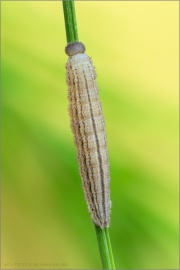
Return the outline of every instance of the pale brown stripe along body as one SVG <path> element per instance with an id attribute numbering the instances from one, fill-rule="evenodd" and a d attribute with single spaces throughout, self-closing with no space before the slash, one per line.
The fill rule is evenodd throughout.
<path id="1" fill-rule="evenodd" d="M 109 227 L 111 202 L 110 201 L 110 189 L 109 185 L 110 180 L 108 154 L 106 142 L 106 136 L 104 118 L 102 112 L 101 104 L 98 95 L 98 88 L 95 80 L 96 74 L 90 58 L 85 53 L 85 48 L 83 44 L 78 42 L 68 44 L 65 50 L 69 57 L 66 66 L 66 76 L 68 87 L 69 109 L 69 113 L 71 120 L 71 128 L 74 135 L 74 139 L 77 149 L 78 160 L 85 196 L 90 214 L 94 223 L 102 228 Z"/>

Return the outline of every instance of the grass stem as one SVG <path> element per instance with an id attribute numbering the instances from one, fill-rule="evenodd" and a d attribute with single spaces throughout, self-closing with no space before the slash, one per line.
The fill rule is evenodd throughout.
<path id="1" fill-rule="evenodd" d="M 74 41 L 78 41 L 78 34 L 76 18 L 75 8 L 74 1 L 72 0 L 64 0 L 62 1 L 63 5 L 64 17 L 66 33 L 67 43 L 74 42 Z"/>
<path id="2" fill-rule="evenodd" d="M 99 248 L 99 250 L 101 258 L 102 265 L 103 269 L 115 269 L 115 265 L 112 251 L 110 239 L 108 231 L 108 228 L 101 229 L 100 227 L 95 225 L 96 234 Z"/>

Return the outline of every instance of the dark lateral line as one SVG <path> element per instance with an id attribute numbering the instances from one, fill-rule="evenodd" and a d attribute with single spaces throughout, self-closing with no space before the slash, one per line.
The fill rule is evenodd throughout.
<path id="1" fill-rule="evenodd" d="M 101 178 L 102 190 L 102 201 L 104 214 L 105 220 L 105 224 L 106 222 L 106 212 L 105 205 L 104 188 L 103 170 L 102 167 L 102 160 L 100 152 L 100 147 L 98 138 L 97 133 L 96 126 L 94 120 L 92 108 L 91 103 L 88 87 L 86 75 L 84 70 L 83 70 L 85 81 L 86 86 L 87 90 L 88 97 L 90 108 L 92 120 L 93 127 L 95 135 L 96 145 L 97 143 L 97 149 L 99 161 L 99 165 Z"/>
<path id="2" fill-rule="evenodd" d="M 95 212 L 98 219 L 100 220 L 99 214 L 98 213 L 98 209 L 96 209 L 96 204 L 95 204 L 93 194 L 91 183 L 88 171 L 87 160 L 84 154 L 85 159 L 86 169 L 87 181 L 89 181 L 89 185 L 90 191 L 92 195 L 91 197 L 93 206 L 94 209 L 95 207 L 96 211 L 97 212 Z M 77 91 L 80 98 L 80 93 L 79 80 L 77 82 Z M 83 143 L 83 139 L 82 141 L 82 147 L 84 151 L 85 154 L 85 144 Z M 76 70 L 74 70 L 74 72 L 77 78 L 78 78 L 78 76 Z M 85 131 L 84 123 L 83 120 L 82 123 Z M 81 117 L 82 115 L 82 106 L 81 108 Z M 77 118 L 79 119 L 78 114 L 77 112 Z M 76 109 L 77 107 L 77 100 L 76 102 Z M 82 138 L 82 135 L 80 131 L 78 130 L 81 135 Z M 97 197 L 96 200 L 97 202 Z M 79 120 L 78 121 L 79 124 Z M 75 95 L 74 96 L 75 98 Z M 83 179 L 82 180 L 83 182 Z M 92 209 L 91 210 L 92 212 Z"/>

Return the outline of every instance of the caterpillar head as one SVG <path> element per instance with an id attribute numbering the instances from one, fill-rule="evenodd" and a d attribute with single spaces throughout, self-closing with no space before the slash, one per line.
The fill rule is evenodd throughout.
<path id="1" fill-rule="evenodd" d="M 68 56 L 72 56 L 77 54 L 80 53 L 84 53 L 85 51 L 85 46 L 80 42 L 72 42 L 70 43 L 66 46 L 65 51 Z"/>

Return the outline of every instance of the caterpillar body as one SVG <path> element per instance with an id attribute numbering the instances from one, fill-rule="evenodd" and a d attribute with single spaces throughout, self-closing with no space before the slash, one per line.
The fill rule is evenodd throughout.
<path id="1" fill-rule="evenodd" d="M 66 77 L 68 88 L 69 109 L 69 113 L 71 121 L 71 128 L 74 135 L 74 140 L 77 150 L 77 154 L 80 172 L 81 177 L 86 200 L 91 217 L 94 223 L 102 228 L 109 227 L 110 219 L 110 210 L 111 206 L 110 197 L 110 179 L 108 155 L 106 139 L 105 124 L 100 101 L 98 95 L 98 88 L 95 80 L 96 76 L 95 69 L 89 56 L 85 54 L 85 48 L 83 44 L 79 42 L 74 42 L 68 44 L 65 50 L 67 55 L 69 56 L 66 66 Z"/>

